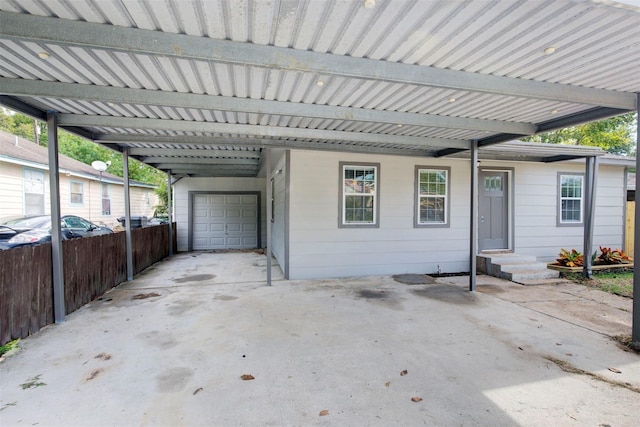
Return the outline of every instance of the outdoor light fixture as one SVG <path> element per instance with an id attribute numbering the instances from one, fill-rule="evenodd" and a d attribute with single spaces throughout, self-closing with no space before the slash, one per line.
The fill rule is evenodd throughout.
<path id="1" fill-rule="evenodd" d="M 452 103 L 456 101 L 456 98 L 452 97 L 448 99 L 448 102 Z"/>
<path id="2" fill-rule="evenodd" d="M 318 80 L 316 83 L 316 84 L 318 87 L 322 87 L 324 84 L 325 83 L 321 80 Z"/>
<path id="3" fill-rule="evenodd" d="M 543 51 L 545 55 L 549 55 L 555 52 L 556 48 L 551 46 L 546 48 L 545 47 L 544 51 Z"/>
<path id="4" fill-rule="evenodd" d="M 374 8 L 376 4 L 375 0 L 364 0 L 364 8 L 366 9 L 370 9 Z"/>
<path id="5" fill-rule="evenodd" d="M 41 59 L 49 59 L 50 55 L 48 52 L 42 51 L 43 52 L 39 52 L 38 55 Z"/>
<path id="6" fill-rule="evenodd" d="M 559 112 L 557 111 L 559 110 L 555 109 L 550 111 L 552 112 L 550 113 L 555 114 Z"/>

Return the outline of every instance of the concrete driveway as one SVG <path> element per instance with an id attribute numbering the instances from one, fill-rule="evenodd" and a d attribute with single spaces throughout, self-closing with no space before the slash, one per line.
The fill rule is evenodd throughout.
<path id="1" fill-rule="evenodd" d="M 66 323 L 49 327 L 20 343 L 22 349 L 0 363 L 0 426 L 193 426 L 332 425 L 339 426 L 488 425 L 637 426 L 640 412 L 640 355 L 622 350 L 607 335 L 630 332 L 631 300 L 608 296 L 573 284 L 556 287 L 525 287 L 480 275 L 479 293 L 466 292 L 467 277 L 441 278 L 430 284 L 407 285 L 387 276 L 316 281 L 285 281 L 275 266 L 273 287 L 264 286 L 266 259 L 257 253 L 216 254 L 182 254 L 166 260 L 67 317 Z M 255 379 L 242 381 L 241 375 L 250 375 Z"/>

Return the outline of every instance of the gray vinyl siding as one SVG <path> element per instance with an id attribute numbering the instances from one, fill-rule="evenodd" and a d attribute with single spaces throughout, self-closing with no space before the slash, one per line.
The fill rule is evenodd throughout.
<path id="1" fill-rule="evenodd" d="M 277 260 L 283 272 L 286 272 L 286 218 L 286 177 L 289 172 L 286 167 L 286 152 L 282 156 L 278 161 L 273 171 L 274 187 L 274 220 L 272 224 L 272 251 L 273 255 Z M 282 171 L 279 173 L 275 172 Z"/>
<path id="2" fill-rule="evenodd" d="M 558 203 L 558 172 L 577 173 L 584 173 L 584 162 L 572 162 L 545 164 L 521 162 L 515 164 L 515 251 L 522 254 L 533 255 L 544 261 L 550 261 L 554 259 L 561 248 L 574 248 L 582 252 L 583 246 L 583 227 L 557 227 Z M 593 243 L 595 250 L 600 245 L 619 249 L 623 244 L 625 199 L 624 192 L 624 168 L 600 164 L 598 174 Z"/>
<path id="3" fill-rule="evenodd" d="M 262 247 L 266 246 L 266 203 L 265 196 L 266 190 L 264 178 L 183 178 L 174 185 L 174 205 L 175 219 L 177 230 L 177 241 L 178 251 L 187 251 L 189 231 L 188 229 L 189 215 L 188 209 L 189 203 L 189 191 L 214 192 L 252 192 L 259 191 L 261 199 L 260 203 L 261 209 L 260 215 L 261 221 L 261 237 Z"/>
<path id="4" fill-rule="evenodd" d="M 297 150 L 291 152 L 290 223 L 290 279 L 318 278 L 409 273 L 434 273 L 439 269 L 443 272 L 468 271 L 469 203 L 469 180 L 468 161 L 448 159 L 440 160 L 437 164 L 451 167 L 451 228 L 414 228 L 415 166 L 424 163 L 424 158 L 316 152 Z M 350 228 L 339 228 L 339 162 L 357 162 L 380 163 L 379 228 L 354 229 Z"/>

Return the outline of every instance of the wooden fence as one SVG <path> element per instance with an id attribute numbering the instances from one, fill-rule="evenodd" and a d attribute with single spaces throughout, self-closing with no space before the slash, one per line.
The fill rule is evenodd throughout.
<path id="1" fill-rule="evenodd" d="M 38 331 L 43 327 L 53 322 L 53 301 L 51 245 L 48 243 L 36 246 L 16 248 L 0 252 L 0 346 L 15 338 L 23 338 Z M 66 314 L 70 313 L 103 294 L 126 279 L 125 233 L 116 233 L 106 235 L 63 241 L 63 256 L 65 283 L 65 302 Z M 168 224 L 131 230 L 135 272 L 138 273 L 154 263 L 168 256 Z M 176 239 L 174 226 L 174 253 Z"/>

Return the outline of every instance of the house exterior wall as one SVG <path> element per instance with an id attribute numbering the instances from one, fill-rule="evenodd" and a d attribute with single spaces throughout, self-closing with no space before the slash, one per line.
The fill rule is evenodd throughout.
<path id="1" fill-rule="evenodd" d="M 470 173 L 468 160 L 452 159 L 419 158 L 294 150 L 291 154 L 290 170 L 289 267 L 289 278 L 295 279 L 414 273 L 469 272 L 469 249 Z M 562 247 L 582 250 L 583 226 L 558 226 L 558 172 L 584 173 L 584 162 L 543 163 L 481 161 L 481 168 L 507 168 L 511 170 L 512 200 L 511 248 L 518 253 L 534 255 L 541 260 L 552 260 Z M 339 228 L 340 162 L 379 163 L 379 228 Z M 593 246 L 622 247 L 624 229 L 624 168 L 600 164 L 598 176 Z M 448 228 L 414 228 L 415 168 L 417 166 L 450 167 L 450 218 Z"/>
<path id="2" fill-rule="evenodd" d="M 468 271 L 469 225 L 469 172 L 468 161 L 448 159 L 420 158 L 295 150 L 291 152 L 290 221 L 290 278 L 294 279 L 415 273 L 453 272 Z M 379 228 L 339 228 L 339 162 L 368 162 L 380 164 L 379 179 L 380 195 Z M 440 228 L 414 228 L 415 165 L 430 166 L 447 166 L 451 168 L 451 202 L 449 226 Z"/>
<path id="3" fill-rule="evenodd" d="M 515 215 L 515 249 L 518 253 L 537 256 L 541 261 L 553 261 L 561 248 L 574 248 L 582 252 L 583 244 L 583 226 L 557 226 L 558 204 L 558 172 L 584 173 L 584 163 L 570 162 L 546 164 L 524 163 L 515 163 L 515 197 L 514 203 Z M 605 165 L 600 165 L 598 170 L 593 241 L 594 251 L 599 245 L 615 248 L 622 248 L 624 239 L 624 213 L 626 196 L 624 186 L 624 167 Z M 495 163 L 502 166 L 507 163 Z M 508 163 L 509 166 L 514 166 L 514 163 Z"/>
<path id="4" fill-rule="evenodd" d="M 124 188 L 122 184 L 109 183 L 111 202 L 111 215 L 102 215 L 101 194 L 101 182 L 72 175 L 60 174 L 60 206 L 62 215 L 75 215 L 80 216 L 98 224 L 105 225 L 112 228 L 120 224 L 116 219 L 124 215 Z M 11 216 L 21 216 L 25 214 L 24 205 L 24 193 L 23 172 L 25 168 L 42 171 L 45 173 L 44 213 L 48 215 L 51 211 L 50 198 L 49 175 L 48 170 L 25 167 L 21 165 L 5 162 L 0 162 L 0 218 Z M 149 217 L 153 216 L 154 206 L 158 204 L 158 199 L 153 189 L 133 186 L 130 188 L 131 208 L 131 215 L 143 215 Z M 83 203 L 71 203 L 71 182 L 81 183 L 83 187 Z"/>
<path id="5" fill-rule="evenodd" d="M 265 178 L 184 178 L 173 185 L 174 203 L 173 207 L 177 231 L 177 241 L 178 251 L 187 251 L 189 248 L 188 244 L 189 232 L 188 228 L 189 220 L 189 191 L 213 192 L 260 192 L 261 244 L 262 247 L 266 246 L 266 195 Z"/>

